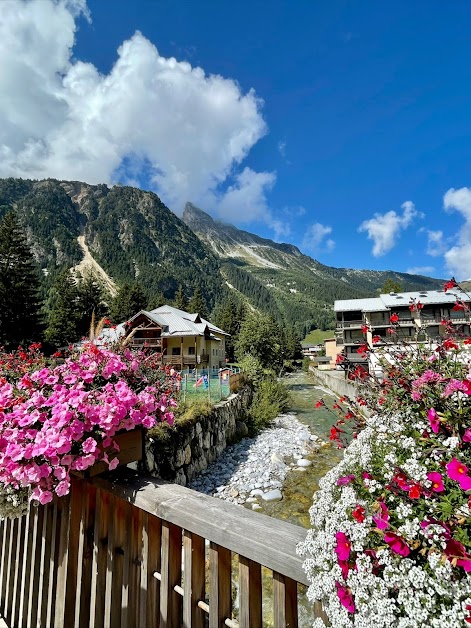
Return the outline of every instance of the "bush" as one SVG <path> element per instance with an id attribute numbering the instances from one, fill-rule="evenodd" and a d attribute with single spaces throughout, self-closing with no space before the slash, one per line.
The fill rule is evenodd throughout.
<path id="1" fill-rule="evenodd" d="M 281 413 L 286 410 L 289 404 L 289 395 L 286 387 L 283 383 L 270 378 L 265 378 L 259 384 L 256 389 L 252 404 L 249 410 L 249 419 L 248 424 L 250 433 L 254 433 L 265 428 Z"/>

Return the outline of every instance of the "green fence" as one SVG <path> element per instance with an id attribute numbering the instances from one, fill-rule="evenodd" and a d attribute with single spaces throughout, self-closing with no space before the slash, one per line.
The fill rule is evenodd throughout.
<path id="1" fill-rule="evenodd" d="M 181 373 L 181 378 L 180 395 L 183 402 L 193 399 L 207 399 L 212 402 L 217 402 L 230 396 L 230 376 L 229 371 L 220 372 L 215 370 L 207 369 L 194 369 L 192 370 L 186 370 Z"/>

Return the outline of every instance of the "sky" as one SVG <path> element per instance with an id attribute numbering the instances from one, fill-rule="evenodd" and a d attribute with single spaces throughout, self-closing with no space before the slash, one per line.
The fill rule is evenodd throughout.
<path id="1" fill-rule="evenodd" d="M 461 280 L 471 278 L 471 3 L 467 0 L 401 0 L 391 3 L 363 0 L 320 2 L 308 0 L 240 0 L 234 3 L 209 0 L 0 0 L 0 177 L 73 179 L 91 183 L 128 184 L 155 191 L 178 216 L 189 200 L 217 219 L 277 241 L 296 244 L 303 252 L 330 266 L 400 271 Z"/>

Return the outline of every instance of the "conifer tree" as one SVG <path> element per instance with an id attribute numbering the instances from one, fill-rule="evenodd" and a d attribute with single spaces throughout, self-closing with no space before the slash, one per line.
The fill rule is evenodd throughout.
<path id="1" fill-rule="evenodd" d="M 78 328 L 78 324 L 80 319 L 79 300 L 79 291 L 70 270 L 65 269 L 58 277 L 51 289 L 49 295 L 46 305 L 47 323 L 47 328 L 45 334 L 46 341 L 54 348 L 65 347 L 79 340 L 81 336 Z"/>
<path id="2" fill-rule="evenodd" d="M 175 301 L 175 307 L 183 311 L 187 311 L 188 306 L 188 302 L 184 292 L 183 289 L 182 285 L 180 284 L 176 293 L 175 296 L 174 303 Z"/>
<path id="3" fill-rule="evenodd" d="M 33 258 L 26 241 L 25 236 L 13 212 L 8 212 L 0 224 L 0 344 L 9 349 L 15 349 L 20 345 L 39 339 L 40 333 L 40 319 L 39 278 L 35 269 Z"/>
<path id="4" fill-rule="evenodd" d="M 118 292 L 111 305 L 110 310 L 110 317 L 113 323 L 118 324 L 126 321 L 139 312 L 147 307 L 148 300 L 139 283 L 132 284 L 126 283 L 119 287 Z"/>
<path id="5" fill-rule="evenodd" d="M 197 286 L 194 291 L 193 295 L 189 302 L 188 307 L 189 312 L 194 313 L 198 313 L 202 319 L 209 320 L 209 312 L 207 304 L 202 294 L 199 286 Z"/>
<path id="6" fill-rule="evenodd" d="M 106 294 L 102 284 L 92 273 L 88 273 L 77 283 L 78 301 L 77 305 L 78 313 L 77 330 L 80 336 L 88 335 L 93 313 L 95 322 L 100 321 L 107 313 L 106 298 Z"/>

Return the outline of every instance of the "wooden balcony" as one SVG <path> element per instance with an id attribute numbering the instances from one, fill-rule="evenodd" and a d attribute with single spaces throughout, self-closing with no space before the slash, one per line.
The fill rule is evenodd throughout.
<path id="1" fill-rule="evenodd" d="M 179 355 L 165 355 L 162 357 L 162 361 L 164 364 L 179 365 L 202 364 L 209 364 L 209 355 L 205 354 L 198 355 L 190 354 L 184 354 L 183 356 Z"/>
<path id="2" fill-rule="evenodd" d="M 27 626 L 80 627 L 195 628 L 227 626 L 231 628 L 261 628 L 264 621 L 262 610 L 262 565 L 270 570 L 272 586 L 273 621 L 275 628 L 298 627 L 297 591 L 298 583 L 307 584 L 301 558 L 296 555 L 296 544 L 304 539 L 306 531 L 289 523 L 271 518 L 173 484 L 168 484 L 125 470 L 114 473 L 112 481 L 99 476 L 91 480 L 73 480 L 71 494 L 45 506 L 31 507 L 28 515 L 20 519 L 0 521 L 0 613 L 11 628 Z M 234 595 L 230 573 L 235 566 L 238 572 L 238 595 Z"/>
<path id="3" fill-rule="evenodd" d="M 162 344 L 161 338 L 152 338 L 132 337 L 129 343 L 129 346 L 139 348 L 145 347 L 143 346 L 154 348 L 161 348 Z"/>

